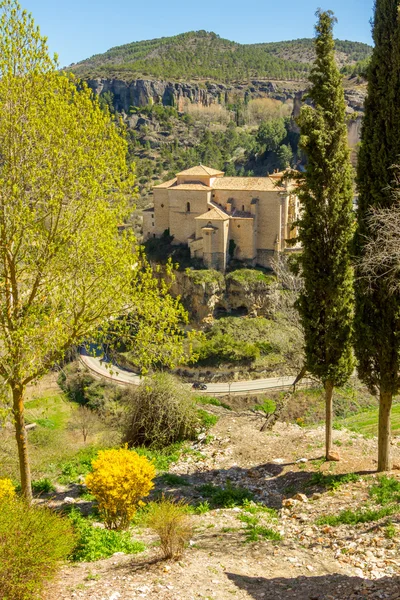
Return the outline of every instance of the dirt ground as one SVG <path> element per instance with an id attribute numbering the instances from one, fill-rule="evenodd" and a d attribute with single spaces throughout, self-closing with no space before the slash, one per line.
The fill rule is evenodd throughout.
<path id="1" fill-rule="evenodd" d="M 142 539 L 148 545 L 145 552 L 135 556 L 117 554 L 106 560 L 65 566 L 58 580 L 50 586 L 46 600 L 135 600 L 142 597 L 151 600 L 227 600 L 345 600 L 400 599 L 400 514 L 390 517 L 397 532 L 390 537 L 384 535 L 388 520 L 352 526 L 329 527 L 314 524 L 317 518 L 326 514 L 336 514 L 344 509 L 364 506 L 368 499 L 368 489 L 376 475 L 377 444 L 375 439 L 366 439 L 355 433 L 341 430 L 334 432 L 335 448 L 340 452 L 341 462 L 323 463 L 324 428 L 309 429 L 277 422 L 272 432 L 260 432 L 260 421 L 215 407 L 221 418 L 211 432 L 215 438 L 210 441 L 199 440 L 193 447 L 201 453 L 189 454 L 169 470 L 184 477 L 190 485 L 173 487 L 163 486 L 164 491 L 196 501 L 203 500 L 199 486 L 207 482 L 222 486 L 228 481 L 252 490 L 256 500 L 279 510 L 277 529 L 284 538 L 278 542 L 266 541 L 246 542 L 244 526 L 238 519 L 242 509 L 216 509 L 193 517 L 195 532 L 189 546 L 180 562 L 162 561 L 154 537 L 149 531 L 137 529 L 134 533 L 135 539 Z M 345 484 L 333 492 L 309 483 L 315 471 L 334 474 L 356 472 L 362 475 L 358 481 Z M 400 479 L 400 438 L 393 439 L 393 452 L 396 468 L 392 474 Z"/>

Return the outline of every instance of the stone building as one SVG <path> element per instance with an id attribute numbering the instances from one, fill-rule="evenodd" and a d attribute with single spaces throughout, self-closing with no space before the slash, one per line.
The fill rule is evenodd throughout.
<path id="1" fill-rule="evenodd" d="M 296 220 L 299 207 L 294 185 L 289 183 L 281 183 L 282 172 L 264 177 L 226 177 L 223 172 L 200 165 L 177 174 L 174 179 L 154 187 L 154 208 L 144 211 L 143 227 L 144 239 L 161 236 L 168 229 L 174 244 L 188 244 L 192 258 L 201 258 L 208 267 L 224 271 L 230 258 L 233 257 L 250 265 L 270 266 L 271 260 L 275 253 L 283 251 L 288 248 L 286 240 L 295 237 L 296 233 L 292 229 L 292 223 Z"/>

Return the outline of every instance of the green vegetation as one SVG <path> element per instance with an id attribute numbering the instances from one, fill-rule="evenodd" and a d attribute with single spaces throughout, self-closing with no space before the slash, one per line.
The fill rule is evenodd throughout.
<path id="1" fill-rule="evenodd" d="M 117 552 L 123 552 L 127 554 L 135 554 L 145 551 L 145 546 L 143 543 L 131 540 L 131 534 L 127 531 L 118 531 L 105 529 L 93 526 L 93 520 L 82 516 L 79 510 L 73 508 L 69 511 L 68 516 L 73 526 L 77 536 L 77 542 L 71 556 L 71 560 L 80 562 L 81 561 L 90 562 L 99 560 L 103 558 L 107 558 Z"/>
<path id="2" fill-rule="evenodd" d="M 214 283 L 220 286 L 221 288 L 224 287 L 224 276 L 221 272 L 211 269 L 196 270 L 190 269 L 186 269 L 185 273 L 190 279 L 194 284 L 212 284 Z"/>
<path id="3" fill-rule="evenodd" d="M 184 477 L 173 473 L 165 473 L 161 476 L 161 480 L 163 484 L 170 486 L 188 486 L 191 484 Z"/>
<path id="4" fill-rule="evenodd" d="M 370 217 L 374 209 L 391 209 L 398 205 L 398 197 L 391 186 L 398 187 L 397 176 L 393 171 L 393 163 L 397 161 L 400 154 L 400 106 L 393 99 L 400 85 L 400 73 L 397 67 L 400 56 L 398 2 L 394 0 L 376 0 L 373 34 L 375 45 L 368 74 L 368 94 L 366 99 L 361 142 L 357 166 L 358 202 L 357 223 L 358 227 L 355 242 L 356 265 L 363 258 L 368 242 L 375 237 Z M 398 293 L 392 293 L 390 282 L 391 266 L 382 266 L 371 280 L 362 273 L 357 271 L 355 334 L 355 351 L 358 362 L 357 370 L 361 380 L 380 397 L 380 417 L 378 435 L 378 471 L 387 471 L 391 469 L 390 429 L 391 409 L 394 395 L 400 390 L 400 326 Z M 388 132 L 383 136 L 377 136 L 376 131 Z"/>
<path id="5" fill-rule="evenodd" d="M 277 282 L 276 277 L 269 275 L 264 274 L 263 272 L 255 269 L 238 269 L 238 270 L 228 273 L 226 277 L 227 282 L 231 281 L 235 281 L 243 285 L 255 286 L 254 285 L 267 287 Z"/>
<path id="6" fill-rule="evenodd" d="M 351 525 L 355 525 L 360 523 L 375 522 L 387 516 L 398 513 L 399 509 L 400 495 L 400 481 L 393 477 L 381 476 L 377 482 L 370 487 L 369 494 L 372 500 L 376 504 L 381 505 L 380 507 L 368 506 L 355 510 L 345 510 L 336 515 L 327 515 L 320 518 L 316 523 L 320 525 L 326 524 L 333 526 L 338 526 L 342 524 Z"/>
<path id="7" fill-rule="evenodd" d="M 212 507 L 215 508 L 231 508 L 242 505 L 253 500 L 253 495 L 251 491 L 239 486 L 232 485 L 230 481 L 227 481 L 225 488 L 219 487 L 212 484 L 206 484 L 198 488 L 198 491 L 209 499 Z"/>
<path id="8" fill-rule="evenodd" d="M 378 432 L 379 412 L 379 408 L 373 408 L 367 411 L 359 412 L 349 417 L 335 421 L 337 424 L 367 436 L 377 436 Z M 393 435 L 400 435 L 400 403 L 395 403 L 392 408 L 391 421 L 392 431 Z"/>
<path id="9" fill-rule="evenodd" d="M 48 478 L 45 478 L 40 480 L 34 481 L 32 481 L 32 489 L 33 493 L 39 495 L 45 493 L 45 494 L 56 491 L 55 490 L 55 488 L 53 484 Z"/>
<path id="10" fill-rule="evenodd" d="M 227 404 L 223 402 L 216 398 L 205 396 L 199 396 L 201 397 L 196 397 L 196 403 L 199 404 L 206 405 L 210 405 L 222 407 L 228 410 L 232 410 L 232 408 Z"/>
<path id="11" fill-rule="evenodd" d="M 331 11 L 323 12 L 319 9 L 315 43 L 316 59 L 310 75 L 311 88 L 307 94 L 313 106 L 306 105 L 302 107 L 298 122 L 301 132 L 300 145 L 307 155 L 307 167 L 304 175 L 299 176 L 299 196 L 302 206 L 298 237 L 303 249 L 298 258 L 297 274 L 300 270 L 304 281 L 304 290 L 299 294 L 298 307 L 305 338 L 306 370 L 323 382 L 326 398 L 326 438 L 325 451 L 328 461 L 332 448 L 333 390 L 347 381 L 354 368 L 352 348 L 353 290 L 353 273 L 350 261 L 350 249 L 353 231 L 353 186 L 346 127 L 346 107 L 341 76 L 335 62 L 333 32 L 334 17 Z"/>
<path id="12" fill-rule="evenodd" d="M 73 549 L 76 541 L 70 521 L 45 508 L 34 506 L 30 507 L 20 499 L 3 499 L 0 503 L 0 587 L 2 600 L 31 600 L 40 596 L 46 582 L 54 577 L 57 570 Z"/>
<path id="13" fill-rule="evenodd" d="M 317 486 L 325 489 L 334 491 L 338 489 L 343 485 L 349 483 L 357 482 L 361 477 L 357 474 L 353 473 L 343 474 L 333 475 L 335 474 L 326 474 L 319 471 L 313 473 L 311 478 L 307 485 L 312 486 Z"/>
<path id="14" fill-rule="evenodd" d="M 290 357 L 293 350 L 290 331 L 285 330 L 277 323 L 262 317 L 252 318 L 224 317 L 217 320 L 204 332 L 204 336 L 193 341 L 194 358 L 192 362 L 197 366 L 217 366 L 223 364 L 251 365 L 266 368 L 280 364 L 284 364 Z"/>
<path id="15" fill-rule="evenodd" d="M 252 77 L 287 79 L 304 79 L 309 71 L 314 55 L 311 39 L 302 39 L 286 42 L 242 45 L 222 38 L 215 34 L 204 31 L 194 31 L 175 36 L 136 42 L 113 48 L 102 54 L 94 56 L 71 67 L 73 71 L 83 77 L 121 77 L 128 80 L 141 76 L 167 78 L 177 80 L 195 78 L 223 81 L 246 80 Z M 338 57 L 344 66 L 352 66 L 370 56 L 372 50 L 367 44 L 337 40 Z"/>
<path id="16" fill-rule="evenodd" d="M 200 422 L 203 428 L 207 429 L 215 425 L 218 421 L 218 416 L 211 414 L 206 411 L 199 409 L 201 410 L 197 410 L 200 421 Z"/>
<path id="17" fill-rule="evenodd" d="M 244 500 L 243 505 L 243 512 L 237 517 L 239 521 L 245 524 L 245 528 L 246 542 L 256 542 L 262 539 L 267 539 L 273 541 L 280 541 L 282 538 L 281 534 L 274 529 L 271 525 L 276 525 L 278 518 L 278 514 L 276 510 Z"/>

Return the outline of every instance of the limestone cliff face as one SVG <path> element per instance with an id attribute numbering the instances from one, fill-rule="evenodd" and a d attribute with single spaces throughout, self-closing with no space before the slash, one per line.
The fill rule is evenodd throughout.
<path id="1" fill-rule="evenodd" d="M 222 313 L 241 312 L 254 316 L 262 316 L 271 317 L 276 309 L 279 299 L 278 285 L 274 278 L 267 277 L 256 280 L 248 280 L 245 276 L 236 278 L 235 273 L 246 274 L 249 270 L 242 270 L 225 276 L 215 271 L 202 271 L 178 272 L 171 291 L 174 296 L 180 296 L 183 304 L 190 314 L 191 319 L 201 322 Z M 250 273 L 260 273 L 255 270 Z"/>
<path id="2" fill-rule="evenodd" d="M 189 83 L 181 82 L 170 82 L 163 80 L 139 79 L 128 81 L 117 79 L 96 78 L 87 80 L 89 87 L 97 94 L 112 92 L 116 110 L 128 113 L 131 106 L 143 107 L 151 103 L 156 103 L 175 106 L 178 110 L 182 109 L 186 100 L 196 104 L 207 106 L 217 102 L 223 104 L 231 101 L 238 96 L 254 98 L 270 97 L 284 102 L 290 99 L 294 101 L 294 117 L 298 115 L 305 91 L 305 82 L 274 82 L 259 80 L 253 80 L 249 82 L 232 84 L 212 83 L 202 84 L 194 82 Z M 345 91 L 349 112 L 363 112 L 363 105 L 365 97 L 365 90 L 361 87 Z"/>
<path id="3" fill-rule="evenodd" d="M 131 106 L 143 107 L 151 103 L 159 103 L 165 105 L 175 106 L 178 110 L 182 110 L 186 99 L 193 103 L 208 106 L 214 103 L 226 103 L 232 101 L 235 96 L 250 96 L 251 98 L 270 97 L 283 101 L 294 98 L 296 90 L 272 82 L 255 80 L 241 84 L 230 85 L 209 83 L 205 85 L 198 83 L 170 82 L 161 80 L 137 79 L 128 82 L 121 79 L 111 79 L 97 78 L 86 81 L 90 88 L 97 94 L 108 92 L 113 93 L 115 110 L 128 112 Z"/>

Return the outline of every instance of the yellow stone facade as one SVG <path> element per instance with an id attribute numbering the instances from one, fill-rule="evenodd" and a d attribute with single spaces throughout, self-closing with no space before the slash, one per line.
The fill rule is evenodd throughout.
<path id="1" fill-rule="evenodd" d="M 281 184 L 282 172 L 265 177 L 225 177 L 223 172 L 200 165 L 177 174 L 176 178 L 153 188 L 154 200 L 154 208 L 144 211 L 143 226 L 144 239 L 161 236 L 168 229 L 174 244 L 185 244 L 189 246 L 192 258 L 201 258 L 208 267 L 224 271 L 231 256 L 248 264 L 269 267 L 274 254 L 288 249 L 287 240 L 294 237 L 297 233 L 292 230 L 292 223 L 298 218 L 299 204 L 294 185 L 288 182 Z"/>

